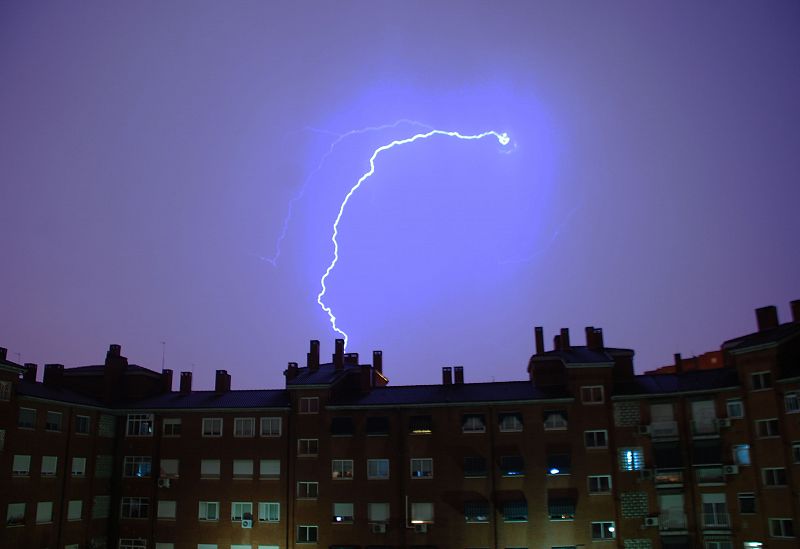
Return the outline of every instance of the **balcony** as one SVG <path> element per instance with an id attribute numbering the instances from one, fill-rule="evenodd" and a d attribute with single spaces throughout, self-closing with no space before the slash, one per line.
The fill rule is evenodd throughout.
<path id="1" fill-rule="evenodd" d="M 651 437 L 654 439 L 675 438 L 679 436 L 678 425 L 677 421 L 661 421 L 657 422 L 652 422 L 649 426 L 648 430 Z"/>
<path id="2" fill-rule="evenodd" d="M 694 469 L 695 477 L 695 482 L 699 484 L 709 484 L 716 485 L 725 483 L 724 470 L 722 466 L 706 466 L 704 467 L 697 467 Z"/>
<path id="3" fill-rule="evenodd" d="M 720 422 L 715 418 L 709 418 L 711 419 L 695 420 L 691 420 L 692 435 L 695 437 L 708 437 L 719 436 L 720 428 Z"/>
<path id="4" fill-rule="evenodd" d="M 654 476 L 654 482 L 657 487 L 662 487 L 664 488 L 678 486 L 684 484 L 684 473 L 680 470 L 664 470 L 656 469 Z"/>
<path id="5" fill-rule="evenodd" d="M 661 512 L 659 516 L 659 530 L 662 532 L 673 532 L 686 531 L 687 527 L 687 518 L 685 513 L 680 510 L 669 510 L 669 509 Z"/>
<path id="6" fill-rule="evenodd" d="M 701 513 L 701 520 L 703 529 L 710 530 L 730 530 L 730 517 L 728 513 L 722 512 L 717 512 L 715 513 Z"/>

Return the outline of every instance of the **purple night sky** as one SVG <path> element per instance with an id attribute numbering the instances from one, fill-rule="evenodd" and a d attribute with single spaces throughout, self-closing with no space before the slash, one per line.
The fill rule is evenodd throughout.
<path id="1" fill-rule="evenodd" d="M 800 2 L 401 2 L 1 2 L 0 6 L 0 202 L 1 208 L 0 341 L 14 361 L 79 365 L 102 363 L 109 343 L 119 343 L 131 362 L 159 370 L 165 340 L 167 368 L 195 371 L 195 388 L 211 388 L 214 369 L 228 369 L 235 388 L 282 387 L 286 361 L 304 362 L 309 339 L 320 339 L 328 357 L 336 336 L 316 302 L 320 277 L 332 258 L 331 227 L 345 192 L 366 172 L 374 148 L 425 130 L 412 122 L 338 138 L 350 130 L 408 121 L 459 133 L 508 132 L 513 142 L 504 148 L 493 137 L 472 142 L 437 136 L 382 153 L 374 176 L 353 196 L 340 226 L 341 259 L 328 281 L 326 300 L 351 338 L 348 349 L 370 362 L 372 349 L 383 349 L 386 373 L 393 384 L 437 383 L 441 365 L 464 365 L 467 381 L 525 379 L 535 325 L 543 325 L 548 342 L 561 326 L 571 328 L 573 344 L 583 344 L 583 326 L 603 327 L 607 345 L 635 348 L 638 372 L 719 347 L 722 341 L 755 330 L 754 308 L 775 303 L 786 321 L 789 301 L 800 297 Z M 270 262 L 290 203 L 300 190 L 275 267 Z"/>

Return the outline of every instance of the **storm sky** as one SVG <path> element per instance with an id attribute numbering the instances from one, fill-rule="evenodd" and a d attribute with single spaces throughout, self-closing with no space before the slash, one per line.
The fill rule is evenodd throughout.
<path id="1" fill-rule="evenodd" d="M 441 366 L 464 365 L 467 381 L 524 379 L 536 324 L 544 326 L 548 342 L 562 326 L 571 328 L 573 344 L 583 344 L 583 326 L 603 327 L 606 345 L 635 348 L 637 372 L 670 363 L 675 352 L 688 356 L 716 349 L 725 340 L 755 330 L 754 307 L 776 303 L 783 321 L 789 319 L 788 301 L 800 298 L 800 176 L 800 3 L 786 2 L 207 2 L 11 2 L 0 3 L 0 341 L 13 361 L 81 365 L 101 363 L 109 343 L 119 343 L 131 362 L 159 370 L 164 352 L 166 368 L 194 371 L 196 388 L 213 388 L 213 370 L 228 369 L 235 388 L 281 388 L 287 361 L 304 362 L 309 339 L 321 339 L 323 355 L 331 354 L 336 334 L 316 302 L 321 277 L 333 256 L 331 228 L 345 194 L 366 171 L 375 148 L 432 128 L 469 134 L 506 131 L 512 140 L 505 148 L 492 138 L 471 141 L 435 136 L 380 153 L 374 175 L 351 197 L 339 227 L 340 260 L 328 280 L 326 300 L 349 337 L 348 349 L 370 362 L 372 349 L 384 350 L 384 369 L 393 384 L 437 383 Z"/>

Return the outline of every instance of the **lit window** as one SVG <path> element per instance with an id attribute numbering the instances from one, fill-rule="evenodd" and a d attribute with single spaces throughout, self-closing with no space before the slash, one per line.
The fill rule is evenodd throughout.
<path id="1" fill-rule="evenodd" d="M 571 458 L 570 454 L 564 453 L 548 453 L 547 458 L 547 473 L 550 475 L 567 475 L 571 473 Z"/>
<path id="2" fill-rule="evenodd" d="M 254 468 L 254 464 L 252 459 L 233 459 L 233 478 L 238 479 L 251 479 L 253 476 Z"/>
<path id="3" fill-rule="evenodd" d="M 765 486 L 785 486 L 787 482 L 786 472 L 785 468 L 762 468 L 762 477 Z"/>
<path id="4" fill-rule="evenodd" d="M 300 481 L 297 484 L 297 498 L 303 498 L 310 499 L 317 498 L 319 494 L 318 486 L 318 482 Z"/>
<path id="5" fill-rule="evenodd" d="M 775 437 L 779 436 L 779 427 L 778 420 L 774 418 L 770 419 L 756 420 L 756 428 L 758 438 Z"/>
<path id="6" fill-rule="evenodd" d="M 34 429 L 36 422 L 36 410 L 27 408 L 19 408 L 18 427 L 28 429 Z"/>
<path id="7" fill-rule="evenodd" d="M 26 503 L 8 503 L 6 522 L 7 526 L 17 526 L 25 524 Z"/>
<path id="8" fill-rule="evenodd" d="M 280 502 L 260 502 L 258 508 L 258 518 L 259 522 L 280 522 Z"/>
<path id="9" fill-rule="evenodd" d="M 149 498 L 139 497 L 123 497 L 121 504 L 121 518 L 140 519 L 149 518 Z"/>
<path id="10" fill-rule="evenodd" d="M 732 446 L 733 460 L 735 464 L 740 465 L 751 465 L 750 448 L 749 444 L 736 444 Z"/>
<path id="11" fill-rule="evenodd" d="M 255 418 L 234 418 L 234 437 L 243 438 L 255 437 Z"/>
<path id="12" fill-rule="evenodd" d="M 597 494 L 604 493 L 610 493 L 611 489 L 611 475 L 594 475 L 588 477 L 588 489 L 589 493 Z"/>
<path id="13" fill-rule="evenodd" d="M 411 524 L 428 524 L 434 522 L 434 504 L 430 502 L 411 502 Z"/>
<path id="14" fill-rule="evenodd" d="M 333 503 L 333 516 L 332 521 L 335 523 L 352 523 L 354 516 L 353 503 Z"/>
<path id="15" fill-rule="evenodd" d="M 564 430 L 568 428 L 567 415 L 567 411 L 544 411 L 544 430 Z"/>
<path id="16" fill-rule="evenodd" d="M 14 455 L 12 465 L 12 476 L 29 476 L 30 472 L 31 455 Z"/>
<path id="17" fill-rule="evenodd" d="M 755 514 L 756 510 L 756 503 L 755 494 L 751 492 L 747 492 L 738 494 L 739 512 L 742 514 Z"/>
<path id="18" fill-rule="evenodd" d="M 433 458 L 416 458 L 410 460 L 411 478 L 433 478 Z"/>
<path id="19" fill-rule="evenodd" d="M 778 538 L 793 538 L 795 537 L 793 525 L 793 520 L 790 518 L 770 518 L 769 521 L 770 536 Z"/>
<path id="20" fill-rule="evenodd" d="M 46 416 L 45 428 L 47 431 L 60 432 L 62 427 L 62 414 L 59 412 L 47 411 Z"/>
<path id="21" fill-rule="evenodd" d="M 353 460 L 345 459 L 334 459 L 332 462 L 332 478 L 336 480 L 352 480 L 353 476 Z"/>
<path id="22" fill-rule="evenodd" d="M 252 520 L 252 502 L 231 502 L 231 520 L 233 521 Z"/>
<path id="23" fill-rule="evenodd" d="M 758 390 L 770 388 L 772 385 L 771 376 L 771 372 L 767 371 L 762 371 L 751 374 L 751 386 L 752 390 Z"/>
<path id="24" fill-rule="evenodd" d="M 585 431 L 584 434 L 585 444 L 587 448 L 607 448 L 607 430 L 594 430 L 592 431 Z"/>
<path id="25" fill-rule="evenodd" d="M 598 540 L 615 539 L 615 526 L 613 521 L 603 521 L 599 522 L 591 522 L 591 534 L 593 540 Z"/>
<path id="26" fill-rule="evenodd" d="M 86 461 L 87 461 L 85 457 L 73 457 L 72 462 L 71 473 L 73 477 L 81 477 L 85 476 L 86 468 Z"/>
<path id="27" fill-rule="evenodd" d="M 148 456 L 125 456 L 123 464 L 123 477 L 134 478 L 143 478 L 150 477 L 152 467 L 151 458 Z"/>
<path id="28" fill-rule="evenodd" d="M 744 418 L 744 408 L 742 400 L 739 398 L 734 398 L 732 399 L 728 399 L 726 403 L 727 413 L 727 417 L 733 419 Z"/>
<path id="29" fill-rule="evenodd" d="M 220 478 L 220 459 L 201 459 L 201 478 L 208 479 Z"/>
<path id="30" fill-rule="evenodd" d="M 484 414 L 467 414 L 462 417 L 462 433 L 483 433 L 486 431 L 485 418 Z"/>
<path id="31" fill-rule="evenodd" d="M 81 415 L 77 415 L 75 419 L 75 432 L 78 434 L 89 434 L 90 430 L 91 418 L 88 416 Z"/>
<path id="32" fill-rule="evenodd" d="M 581 386 L 581 399 L 583 404 L 599 404 L 604 402 L 604 390 L 603 386 L 597 385 L 599 386 Z"/>
<path id="33" fill-rule="evenodd" d="M 220 507 L 219 502 L 205 501 L 200 501 L 199 503 L 198 520 L 203 521 L 219 521 L 219 511 Z"/>
<path id="34" fill-rule="evenodd" d="M 298 456 L 318 456 L 318 439 L 298 439 Z"/>
<path id="35" fill-rule="evenodd" d="M 318 527 L 311 525 L 297 525 L 297 543 L 316 543 L 318 540 Z"/>
<path id="36" fill-rule="evenodd" d="M 157 504 L 157 519 L 176 519 L 176 501 L 172 500 L 159 500 Z"/>
<path id="37" fill-rule="evenodd" d="M 499 413 L 499 428 L 501 432 L 518 432 L 523 430 L 522 414 L 518 413 Z"/>
<path id="38" fill-rule="evenodd" d="M 481 456 L 466 456 L 463 461 L 464 469 L 464 477 L 486 477 L 488 473 L 487 463 L 485 458 Z"/>
<path id="39" fill-rule="evenodd" d="M 409 419 L 409 432 L 413 434 L 431 434 L 433 430 L 432 419 L 431 415 L 420 415 L 418 416 L 411 416 Z"/>
<path id="40" fill-rule="evenodd" d="M 163 420 L 163 435 L 166 437 L 180 437 L 181 433 L 182 422 L 180 418 L 168 418 Z"/>
<path id="41" fill-rule="evenodd" d="M 57 470 L 58 456 L 42 456 L 41 469 L 41 475 L 44 477 L 49 477 L 56 476 Z"/>
<path id="42" fill-rule="evenodd" d="M 483 500 L 484 501 L 469 501 L 464 503 L 464 514 L 466 522 L 471 523 L 479 523 L 488 522 L 489 518 L 489 505 L 487 501 Z"/>
<path id="43" fill-rule="evenodd" d="M 625 471 L 633 471 L 642 470 L 644 467 L 644 457 L 642 448 L 638 447 L 633 448 L 621 448 L 619 451 L 619 460 L 620 470 Z"/>
<path id="44" fill-rule="evenodd" d="M 389 521 L 390 515 L 390 503 L 368 503 L 368 521 L 375 523 L 385 523 Z"/>
<path id="45" fill-rule="evenodd" d="M 502 504 L 502 513 L 504 522 L 524 522 L 528 520 L 528 510 L 527 501 L 523 500 L 516 500 L 512 501 L 507 501 Z"/>
<path id="46" fill-rule="evenodd" d="M 9 401 L 11 396 L 11 382 L 7 381 L 0 381 L 0 401 Z"/>
<path id="47" fill-rule="evenodd" d="M 301 397 L 299 400 L 299 414 L 319 414 L 319 397 Z"/>
<path id="48" fill-rule="evenodd" d="M 223 428 L 223 418 L 202 418 L 202 437 L 221 437 Z"/>
<path id="49" fill-rule="evenodd" d="M 784 395 L 784 401 L 785 409 L 786 413 L 795 413 L 800 412 L 800 395 L 796 392 L 789 392 Z"/>
<path id="50" fill-rule="evenodd" d="M 260 420 L 260 435 L 263 437 L 281 437 L 282 421 L 282 417 L 262 417 Z"/>
<path id="51" fill-rule="evenodd" d="M 280 478 L 280 460 L 272 459 L 264 459 L 260 461 L 260 479 L 276 479 Z"/>
<path id="52" fill-rule="evenodd" d="M 179 478 L 179 459 L 160 459 L 160 476 L 166 478 Z"/>
<path id="53" fill-rule="evenodd" d="M 153 435 L 153 414 L 130 414 L 127 416 L 126 431 L 127 436 L 132 437 L 148 437 Z"/>
<path id="54" fill-rule="evenodd" d="M 390 474 L 389 467 L 389 459 L 367 459 L 367 478 L 372 480 L 379 479 L 388 479 Z"/>

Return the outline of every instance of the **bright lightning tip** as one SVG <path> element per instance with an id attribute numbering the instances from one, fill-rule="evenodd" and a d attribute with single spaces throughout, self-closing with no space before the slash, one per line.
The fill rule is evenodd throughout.
<path id="1" fill-rule="evenodd" d="M 508 144 L 510 142 L 510 138 L 506 132 L 502 133 L 502 134 L 498 135 L 498 140 L 500 144 L 504 146 Z"/>

